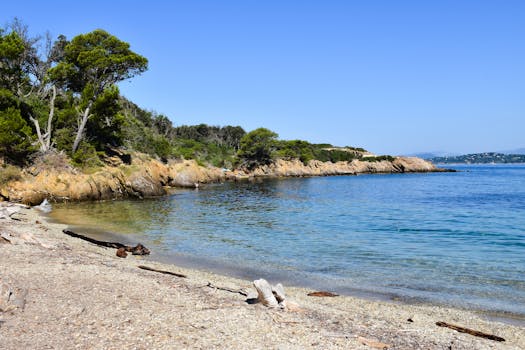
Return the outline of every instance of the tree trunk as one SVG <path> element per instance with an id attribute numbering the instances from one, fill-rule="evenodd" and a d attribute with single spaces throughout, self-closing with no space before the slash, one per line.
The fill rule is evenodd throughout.
<path id="1" fill-rule="evenodd" d="M 43 152 L 47 151 L 46 150 L 46 144 L 45 144 L 43 136 L 42 137 L 40 126 L 38 120 L 37 120 L 30 115 L 29 117 L 35 126 L 35 128 L 37 133 L 38 141 L 40 145 L 40 150 Z"/>
<path id="2" fill-rule="evenodd" d="M 56 93 L 56 88 L 53 84 L 52 89 L 52 94 L 50 100 L 50 109 L 47 122 L 47 126 L 46 133 L 42 135 L 40 126 L 38 120 L 34 118 L 30 114 L 30 120 L 34 123 L 35 127 L 37 133 L 38 141 L 40 145 L 40 151 L 44 153 L 48 151 L 51 147 L 52 122 L 54 115 L 54 104 L 56 97 L 57 91 Z"/>
<path id="3" fill-rule="evenodd" d="M 79 127 L 73 144 L 72 151 L 74 153 L 76 152 L 81 141 L 83 137 L 85 127 L 87 123 L 87 121 L 90 115 L 90 110 L 93 104 L 93 100 L 90 100 L 81 117 L 82 118 Z"/>
<path id="4" fill-rule="evenodd" d="M 45 147 L 46 149 L 45 151 L 49 150 L 51 147 L 52 122 L 54 115 L 54 105 L 56 97 L 57 91 L 56 93 L 56 88 L 53 84 L 52 87 L 52 95 L 50 101 L 50 109 L 48 117 L 46 133 Z"/>

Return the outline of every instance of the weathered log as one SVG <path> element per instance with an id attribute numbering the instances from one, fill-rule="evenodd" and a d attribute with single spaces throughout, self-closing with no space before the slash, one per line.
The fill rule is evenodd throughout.
<path id="1" fill-rule="evenodd" d="M 89 242 L 103 247 L 119 249 L 120 248 L 124 248 L 124 250 L 127 246 L 123 244 L 116 242 L 112 242 L 102 241 L 82 235 L 69 230 L 64 229 L 63 232 L 64 233 L 72 237 L 78 238 Z"/>
<path id="2" fill-rule="evenodd" d="M 486 333 L 479 331 L 448 323 L 444 322 L 436 322 L 437 326 L 449 328 L 457 331 L 462 333 L 466 333 L 471 335 L 488 339 L 500 342 L 504 342 L 505 340 L 504 338 L 491 334 Z"/>
<path id="3" fill-rule="evenodd" d="M 211 282 L 208 282 L 207 287 L 208 287 L 219 290 L 227 291 L 233 293 L 237 293 L 246 297 L 248 296 L 248 292 L 242 289 L 236 289 L 225 287 L 221 287 L 213 285 Z"/>
<path id="4" fill-rule="evenodd" d="M 121 248 L 128 252 L 130 252 L 134 255 L 146 255 L 150 254 L 150 250 L 145 247 L 139 243 L 134 247 L 125 245 L 121 243 L 117 242 L 112 242 L 102 241 L 82 235 L 69 230 L 64 229 L 62 232 L 72 237 L 78 238 L 89 242 L 103 247 L 119 249 Z"/>
<path id="5" fill-rule="evenodd" d="M 322 297 L 334 297 L 338 296 L 338 294 L 326 291 L 318 291 L 316 292 L 312 292 L 307 294 L 307 296 Z"/>
<path id="6" fill-rule="evenodd" d="M 279 303 L 280 303 L 284 302 L 286 298 L 284 288 L 281 283 L 277 283 L 279 284 L 272 286 L 272 292 L 278 302 Z"/>
<path id="7" fill-rule="evenodd" d="M 187 278 L 187 276 L 183 274 L 173 272 L 169 271 L 155 269 L 147 266 L 141 265 L 136 266 L 141 269 L 151 271 L 160 273 L 165 274 L 171 275 L 182 278 Z"/>
<path id="8" fill-rule="evenodd" d="M 258 300 L 264 305 L 270 307 L 278 307 L 279 305 L 277 300 L 274 295 L 272 291 L 272 286 L 264 279 L 254 280 L 253 284 L 258 293 Z"/>

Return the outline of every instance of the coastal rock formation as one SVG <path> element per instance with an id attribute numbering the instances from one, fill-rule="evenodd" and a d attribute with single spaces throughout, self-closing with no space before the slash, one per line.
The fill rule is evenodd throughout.
<path id="1" fill-rule="evenodd" d="M 78 172 L 73 169 L 67 170 L 44 169 L 35 175 L 26 172 L 21 180 L 12 182 L 2 190 L 2 195 L 6 200 L 33 205 L 41 204 L 44 199 L 58 202 L 71 201 L 100 200 L 131 197 L 140 198 L 158 196 L 166 194 L 165 186 L 178 187 L 194 187 L 196 183 L 207 183 L 222 180 L 224 176 L 220 169 L 201 167 L 195 161 L 191 160 L 165 164 L 157 160 L 134 157 L 131 165 L 105 166 L 91 174 Z"/>
<path id="2" fill-rule="evenodd" d="M 57 169 L 47 168 L 36 171 L 25 171 L 21 179 L 13 182 L 0 189 L 1 196 L 6 200 L 33 205 L 39 204 L 46 199 L 57 202 L 71 201 L 100 200 L 131 197 L 138 198 L 152 197 L 167 194 L 166 187 L 198 187 L 198 184 L 259 177 L 286 177 L 309 176 L 352 175 L 363 173 L 384 173 L 429 172 L 443 171 L 427 161 L 412 157 L 397 157 L 392 160 L 368 161 L 366 159 L 335 163 L 312 160 L 305 164 L 298 160 L 277 160 L 272 164 L 258 167 L 250 171 L 224 171 L 220 168 L 199 166 L 195 160 L 173 161 L 164 163 L 141 154 L 133 155 L 129 165 L 122 162 L 117 166 L 107 165 L 92 173 L 82 173 L 71 167 Z"/>
<path id="3" fill-rule="evenodd" d="M 385 160 L 378 161 L 354 160 L 350 162 L 339 162 L 335 163 L 312 160 L 305 164 L 299 160 L 278 160 L 272 164 L 259 167 L 253 170 L 251 174 L 256 177 L 273 176 L 282 177 L 305 176 L 353 175 L 364 173 L 394 173 L 417 172 L 433 172 L 444 171 L 431 163 L 422 159 L 414 157 L 396 157 L 393 161 Z"/>

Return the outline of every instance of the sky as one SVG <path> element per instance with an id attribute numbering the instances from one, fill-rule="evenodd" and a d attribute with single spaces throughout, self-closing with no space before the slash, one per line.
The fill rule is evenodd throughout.
<path id="1" fill-rule="evenodd" d="M 143 108 L 168 116 L 176 126 L 186 124 L 239 125 L 248 131 L 264 126 L 278 133 L 281 139 L 303 139 L 311 142 L 363 147 L 377 154 L 408 154 L 433 151 L 453 153 L 469 153 L 517 149 L 525 146 L 525 1 L 517 0 L 353 1 L 268 0 L 104 1 L 25 1 L 6 1 L 0 8 L 0 25 L 5 25 L 17 17 L 28 26 L 31 34 L 36 35 L 49 31 L 53 37 L 63 34 L 68 38 L 100 28 L 129 43 L 132 50 L 149 59 L 149 71 L 119 85 L 122 94 Z"/>

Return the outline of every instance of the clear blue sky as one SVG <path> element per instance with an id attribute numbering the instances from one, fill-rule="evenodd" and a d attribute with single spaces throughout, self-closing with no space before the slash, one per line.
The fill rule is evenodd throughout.
<path id="1" fill-rule="evenodd" d="M 29 26 L 31 33 L 38 34 L 49 30 L 53 35 L 64 34 L 70 39 L 75 35 L 102 28 L 131 44 L 131 48 L 149 59 L 149 70 L 142 75 L 120 85 L 122 93 L 142 107 L 167 115 L 175 125 L 205 123 L 212 125 L 240 125 L 248 131 L 263 126 L 276 131 L 282 138 L 360 146 L 377 153 L 400 154 L 425 151 L 444 151 L 462 153 L 512 149 L 525 146 L 525 1 L 500 0 L 371 1 L 246 0 L 128 1 L 6 1 L 1 5 L 0 20 L 3 25 L 16 16 Z"/>

